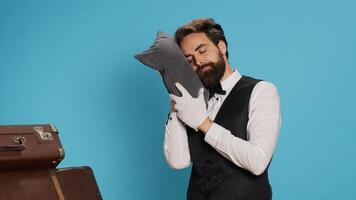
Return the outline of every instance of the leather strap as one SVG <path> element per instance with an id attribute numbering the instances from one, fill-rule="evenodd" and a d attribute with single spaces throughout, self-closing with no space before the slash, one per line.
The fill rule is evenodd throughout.
<path id="1" fill-rule="evenodd" d="M 60 186 L 59 182 L 57 178 L 54 170 L 53 169 L 49 169 L 49 171 L 52 181 L 54 185 L 59 198 L 59 200 L 65 200 L 63 193 Z"/>

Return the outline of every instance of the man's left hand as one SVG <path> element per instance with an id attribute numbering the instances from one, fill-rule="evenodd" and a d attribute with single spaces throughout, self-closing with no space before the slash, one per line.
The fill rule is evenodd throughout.
<path id="1" fill-rule="evenodd" d="M 182 94 L 181 98 L 170 93 L 170 98 L 176 102 L 174 108 L 175 108 L 177 112 L 177 116 L 185 123 L 192 128 L 197 131 L 198 129 L 199 125 L 201 125 L 208 116 L 207 110 L 206 108 L 206 104 L 204 100 L 204 90 L 203 86 L 199 91 L 199 94 L 197 98 L 193 98 L 189 93 L 180 83 L 176 83 L 175 85 Z"/>

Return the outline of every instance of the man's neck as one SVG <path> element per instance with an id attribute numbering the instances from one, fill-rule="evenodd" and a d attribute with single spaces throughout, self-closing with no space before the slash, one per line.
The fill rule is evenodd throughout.
<path id="1" fill-rule="evenodd" d="M 232 69 L 230 64 L 227 62 L 226 63 L 226 67 L 225 72 L 222 78 L 221 77 L 221 81 L 225 80 L 226 78 L 230 76 L 233 72 L 233 69 Z"/>

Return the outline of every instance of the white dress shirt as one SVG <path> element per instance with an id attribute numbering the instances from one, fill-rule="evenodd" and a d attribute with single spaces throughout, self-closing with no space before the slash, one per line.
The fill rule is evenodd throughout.
<path id="1" fill-rule="evenodd" d="M 247 126 L 247 141 L 234 136 L 230 131 L 215 123 L 210 127 L 204 138 L 205 142 L 209 144 L 224 157 L 240 167 L 247 170 L 256 175 L 260 175 L 264 172 L 270 161 L 278 139 L 281 124 L 280 105 L 280 101 L 277 89 L 273 84 L 265 81 L 261 81 L 255 85 L 251 95 L 249 105 L 249 118 Z M 165 133 L 163 149 L 165 157 L 170 167 L 176 169 L 182 169 L 187 167 L 191 164 L 191 160 L 189 150 L 187 132 L 185 126 L 181 120 L 177 117 L 176 112 L 171 112 L 165 128 Z M 210 119 L 214 120 L 222 104 L 231 91 L 235 84 L 240 80 L 241 76 L 236 69 L 231 75 L 221 82 L 222 89 L 226 91 L 226 95 L 216 94 L 207 102 L 207 108 Z"/>

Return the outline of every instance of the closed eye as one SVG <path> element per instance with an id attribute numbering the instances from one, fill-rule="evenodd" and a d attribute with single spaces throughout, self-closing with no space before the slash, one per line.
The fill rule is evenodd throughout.
<path id="1" fill-rule="evenodd" d="M 186 59 L 188 63 L 192 63 L 193 58 L 191 57 L 193 56 L 190 56 L 186 57 Z"/>
<path id="2" fill-rule="evenodd" d="M 201 54 L 206 52 L 206 48 L 200 48 L 199 50 L 199 54 L 200 52 Z"/>

